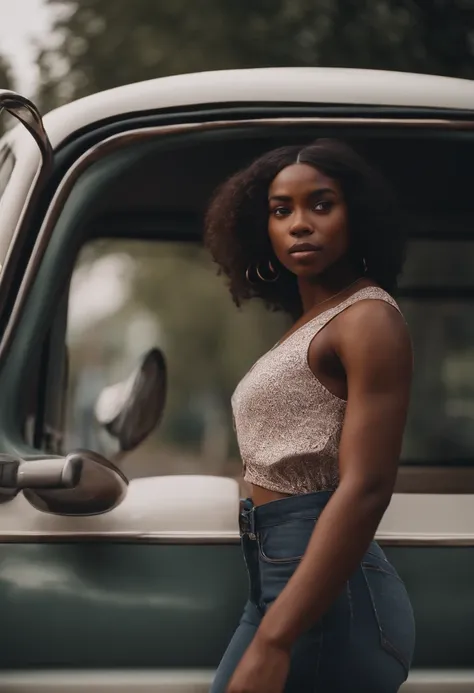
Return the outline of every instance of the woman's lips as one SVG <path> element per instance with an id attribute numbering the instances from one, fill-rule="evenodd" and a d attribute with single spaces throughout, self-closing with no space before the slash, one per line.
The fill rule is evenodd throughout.
<path id="1" fill-rule="evenodd" d="M 295 243 L 290 247 L 288 253 L 293 254 L 304 252 L 317 252 L 321 250 L 321 246 L 310 242 L 300 242 Z"/>
<path id="2" fill-rule="evenodd" d="M 296 250 L 291 252 L 291 255 L 299 259 L 310 258 L 314 256 L 316 254 L 320 252 L 320 250 L 318 249 L 314 249 L 308 250 L 310 249 L 306 250 Z"/>

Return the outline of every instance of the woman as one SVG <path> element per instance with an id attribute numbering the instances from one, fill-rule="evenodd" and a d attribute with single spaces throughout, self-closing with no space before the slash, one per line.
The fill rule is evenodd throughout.
<path id="1" fill-rule="evenodd" d="M 217 671 L 211 693 L 395 693 L 407 676 L 414 647 L 414 625 L 412 609 L 404 585 L 373 538 L 393 492 L 407 411 L 412 373 L 412 347 L 405 322 L 392 296 L 403 263 L 404 245 L 396 205 L 381 178 L 347 146 L 334 140 L 319 140 L 308 147 L 285 147 L 268 153 L 224 184 L 212 201 L 206 220 L 205 243 L 228 279 L 234 302 L 260 296 L 271 308 L 287 310 L 295 321 L 290 331 L 254 365 L 236 388 L 232 402 L 236 430 L 246 478 L 252 489 L 251 498 L 241 504 L 240 522 L 243 548 L 250 580 L 250 596 L 239 626 Z"/>

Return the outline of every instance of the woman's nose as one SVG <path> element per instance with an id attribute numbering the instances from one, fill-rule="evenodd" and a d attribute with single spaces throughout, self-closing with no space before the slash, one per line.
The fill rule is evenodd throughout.
<path id="1" fill-rule="evenodd" d="M 298 238 L 305 237 L 312 234 L 312 230 L 308 225 L 303 222 L 298 223 L 294 223 L 290 230 L 290 233 L 293 237 Z"/>
<path id="2" fill-rule="evenodd" d="M 298 238 L 305 237 L 312 234 L 312 229 L 310 223 L 308 223 L 307 216 L 304 209 L 295 210 L 290 228 L 290 233 L 293 237 Z"/>

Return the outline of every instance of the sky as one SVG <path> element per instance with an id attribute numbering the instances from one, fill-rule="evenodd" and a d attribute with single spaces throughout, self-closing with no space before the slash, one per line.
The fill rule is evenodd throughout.
<path id="1" fill-rule="evenodd" d="M 6 56 L 10 61 L 13 67 L 16 80 L 16 90 L 30 97 L 34 94 L 37 75 L 35 64 L 35 53 L 32 44 L 34 40 L 47 41 L 51 19 L 51 10 L 47 8 L 43 0 L 0 0 L 0 53 Z"/>

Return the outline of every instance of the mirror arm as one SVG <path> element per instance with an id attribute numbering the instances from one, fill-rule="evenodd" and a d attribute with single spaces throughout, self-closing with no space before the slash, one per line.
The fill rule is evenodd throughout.
<path id="1" fill-rule="evenodd" d="M 36 142 L 42 155 L 44 167 L 50 168 L 53 158 L 53 151 L 51 143 L 44 127 L 43 121 L 40 112 L 32 101 L 21 95 L 13 91 L 9 90 L 0 89 L 0 110 L 4 109 L 9 113 L 20 121 L 32 136 Z"/>
<path id="2" fill-rule="evenodd" d="M 111 462 L 102 456 L 90 450 L 74 450 L 65 457 L 37 458 L 28 462 L 18 457 L 6 454 L 0 454 L 0 504 L 10 501 L 22 490 L 25 499 L 37 510 L 55 515 L 78 516 L 95 515 L 110 511 L 124 500 L 128 487 L 127 477 Z"/>
<path id="3" fill-rule="evenodd" d="M 82 469 L 82 460 L 80 456 L 71 455 L 66 458 L 62 457 L 37 460 L 28 462 L 13 456 L 0 454 L 0 494 L 3 489 L 21 490 L 26 488 L 33 489 L 67 489 L 74 488 L 80 481 Z"/>

